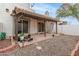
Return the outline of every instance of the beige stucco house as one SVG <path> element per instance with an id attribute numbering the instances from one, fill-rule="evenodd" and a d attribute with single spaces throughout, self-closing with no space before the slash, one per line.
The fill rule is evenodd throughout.
<path id="1" fill-rule="evenodd" d="M 19 33 L 24 32 L 26 34 L 30 33 L 31 34 L 44 33 L 46 36 L 46 33 L 52 33 L 53 32 L 57 33 L 57 22 L 58 22 L 56 18 L 49 17 L 48 15 L 41 15 L 34 12 L 32 10 L 30 7 L 31 4 L 28 3 L 24 4 L 14 4 L 8 3 L 10 4 L 6 3 L 8 4 L 0 4 L 0 32 L 6 32 L 7 36 L 7 38 L 10 36 L 17 36 L 18 34 Z M 55 26 L 54 30 L 55 28 L 55 31 L 53 30 L 53 26 Z"/>

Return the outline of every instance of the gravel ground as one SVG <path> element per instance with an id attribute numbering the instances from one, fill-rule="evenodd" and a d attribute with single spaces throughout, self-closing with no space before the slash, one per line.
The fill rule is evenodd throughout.
<path id="1" fill-rule="evenodd" d="M 57 36 L 52 39 L 50 39 L 36 43 L 33 44 L 25 47 L 23 48 L 19 48 L 19 47 L 13 51 L 12 51 L 8 53 L 0 53 L 1 56 L 69 56 L 70 55 L 72 50 L 74 49 L 77 42 L 76 43 L 77 36 L 71 36 L 63 35 L 61 36 Z"/>

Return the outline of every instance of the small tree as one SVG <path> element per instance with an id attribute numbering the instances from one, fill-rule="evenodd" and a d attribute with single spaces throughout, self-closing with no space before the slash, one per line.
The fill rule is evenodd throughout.
<path id="1" fill-rule="evenodd" d="M 58 10 L 57 11 L 57 16 L 55 17 L 59 18 L 72 16 L 73 17 L 75 17 L 79 22 L 79 4 L 62 4 Z"/>

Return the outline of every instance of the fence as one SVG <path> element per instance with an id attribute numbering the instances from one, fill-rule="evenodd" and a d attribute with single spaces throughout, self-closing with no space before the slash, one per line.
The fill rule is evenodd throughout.
<path id="1" fill-rule="evenodd" d="M 75 35 L 79 36 L 79 25 L 59 25 L 58 27 L 58 31 L 59 33 L 63 33 L 69 35 Z"/>

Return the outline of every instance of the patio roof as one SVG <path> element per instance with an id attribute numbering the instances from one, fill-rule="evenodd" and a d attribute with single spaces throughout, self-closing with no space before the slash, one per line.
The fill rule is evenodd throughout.
<path id="1" fill-rule="evenodd" d="M 50 17 L 45 15 L 41 15 L 27 10 L 25 10 L 21 8 L 15 7 L 14 10 L 13 10 L 11 15 L 14 16 L 21 15 L 22 14 L 28 17 L 34 18 L 35 19 L 44 20 L 48 21 L 59 22 L 59 20 L 55 18 Z"/>

